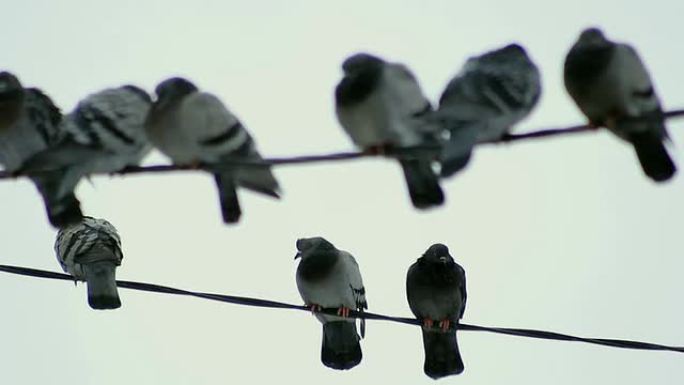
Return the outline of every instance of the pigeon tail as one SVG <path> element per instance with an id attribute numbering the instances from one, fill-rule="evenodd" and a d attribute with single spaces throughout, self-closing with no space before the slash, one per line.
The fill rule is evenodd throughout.
<path id="1" fill-rule="evenodd" d="M 76 172 L 66 172 L 56 171 L 54 172 L 44 173 L 30 177 L 43 199 L 50 224 L 56 228 L 61 228 L 71 224 L 82 222 L 83 215 L 80 208 L 80 203 L 74 194 L 74 190 L 80 179 L 80 175 Z"/>
<path id="2" fill-rule="evenodd" d="M 438 379 L 447 376 L 461 374 L 464 370 L 464 365 L 458 347 L 455 331 L 444 332 L 432 330 L 428 331 L 422 329 L 425 354 L 424 371 L 426 375 L 434 379 Z"/>
<path id="3" fill-rule="evenodd" d="M 665 146 L 663 139 L 659 134 L 649 130 L 644 132 L 634 133 L 630 135 L 630 141 L 633 145 L 642 168 L 645 174 L 656 182 L 663 182 L 671 178 L 676 173 L 676 167 L 673 161 L 669 155 Z"/>
<path id="4" fill-rule="evenodd" d="M 280 198 L 280 187 L 271 170 L 270 167 L 246 167 L 236 172 L 236 178 L 237 182 L 240 186 L 258 193 L 264 194 L 272 197 L 278 199 Z"/>
<path id="5" fill-rule="evenodd" d="M 340 370 L 347 370 L 353 368 L 361 362 L 362 357 L 362 353 L 355 323 L 346 321 L 332 321 L 323 324 L 323 337 L 321 353 L 321 360 L 324 365 L 333 369 Z"/>
<path id="6" fill-rule="evenodd" d="M 444 203 L 444 195 L 437 177 L 432 169 L 430 161 L 423 159 L 401 159 L 400 161 L 405 177 L 411 200 L 414 206 L 419 209 L 426 209 L 434 206 L 438 206 Z"/>
<path id="7" fill-rule="evenodd" d="M 47 199 L 45 201 L 46 209 L 49 221 L 54 228 L 61 228 L 73 224 L 81 222 L 84 217 L 80 208 L 80 203 L 73 192 L 56 201 L 51 201 Z"/>
<path id="8" fill-rule="evenodd" d="M 86 278 L 88 295 L 88 302 L 91 308 L 99 310 L 108 309 L 115 309 L 121 306 L 116 284 L 115 275 L 115 271 L 117 266 L 114 261 L 109 260 L 81 264 Z"/>
<path id="9" fill-rule="evenodd" d="M 241 216 L 241 210 L 237 193 L 237 187 L 233 177 L 232 173 L 223 173 L 221 174 L 214 174 L 219 196 L 222 216 L 224 223 L 230 224 L 238 222 Z"/>
<path id="10" fill-rule="evenodd" d="M 470 161 L 472 152 L 468 152 L 467 154 L 458 154 L 455 156 L 450 155 L 448 151 L 443 151 L 441 159 L 441 165 L 440 176 L 443 178 L 447 178 L 452 176 L 464 168 Z"/>
<path id="11" fill-rule="evenodd" d="M 477 140 L 477 135 L 481 124 L 474 124 L 453 119 L 447 119 L 444 124 L 446 129 L 449 133 L 449 139 L 443 143 L 440 155 L 440 161 L 441 165 L 440 176 L 444 178 L 450 177 L 465 168 L 471 159 L 472 152 Z"/>

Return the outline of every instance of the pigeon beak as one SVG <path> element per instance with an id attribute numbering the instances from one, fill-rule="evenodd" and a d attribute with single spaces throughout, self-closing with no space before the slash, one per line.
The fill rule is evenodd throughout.
<path id="1" fill-rule="evenodd" d="M 444 264 L 446 265 L 448 260 L 447 261 L 447 257 L 443 256 L 439 258 L 439 261 Z"/>
<path id="2" fill-rule="evenodd" d="M 299 259 L 297 258 L 301 258 L 301 252 L 297 252 L 296 256 L 295 254 L 294 260 Z"/>

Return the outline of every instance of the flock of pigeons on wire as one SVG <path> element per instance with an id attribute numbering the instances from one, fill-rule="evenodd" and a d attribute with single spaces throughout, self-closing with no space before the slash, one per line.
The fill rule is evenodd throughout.
<path id="1" fill-rule="evenodd" d="M 64 115 L 41 90 L 23 87 L 15 75 L 0 72 L 0 163 L 13 175 L 28 175 L 43 198 L 50 223 L 59 230 L 54 250 L 63 269 L 77 280 L 87 281 L 88 302 L 93 309 L 114 309 L 121 306 L 115 279 L 116 267 L 122 263 L 121 241 L 116 230 L 108 221 L 83 215 L 74 191 L 80 180 L 93 173 L 116 173 L 138 164 L 154 146 L 178 165 L 202 168 L 214 174 L 224 223 L 236 223 L 242 215 L 237 193 L 239 187 L 279 198 L 279 183 L 258 151 L 250 133 L 216 96 L 199 90 L 190 80 L 174 77 L 157 85 L 155 101 L 140 87 L 129 85 L 104 90 L 84 98 L 71 113 Z M 499 141 L 513 126 L 528 115 L 541 97 L 539 70 L 519 44 L 512 44 L 467 60 L 462 70 L 449 83 L 434 110 L 408 67 L 365 53 L 356 54 L 343 61 L 344 76 L 335 90 L 337 119 L 356 145 L 368 152 L 394 154 L 402 167 L 411 200 L 415 208 L 424 209 L 440 205 L 445 201 L 439 178 L 451 177 L 466 166 L 477 143 Z M 604 127 L 631 144 L 646 175 L 658 183 L 670 179 L 677 170 L 664 144 L 668 138 L 661 107 L 646 69 L 633 47 L 608 40 L 598 28 L 584 29 L 565 59 L 564 85 L 593 128 Z M 335 369 L 350 369 L 361 362 L 360 338 L 365 335 L 364 319 L 360 321 L 360 336 L 350 310 L 361 311 L 367 308 L 364 288 L 357 263 L 349 253 L 339 250 L 322 237 L 299 239 L 296 244 L 301 261 L 295 278 L 302 298 L 323 324 L 322 364 Z M 455 335 L 466 304 L 465 273 L 442 244 L 434 244 L 408 269 L 407 296 L 412 313 L 422 322 L 426 374 L 434 379 L 463 372 L 464 368 Z M 422 147 L 438 150 L 401 153 L 401 149 Z M 234 160 L 255 161 L 252 165 L 236 166 Z M 319 310 L 337 308 L 336 316 Z"/>

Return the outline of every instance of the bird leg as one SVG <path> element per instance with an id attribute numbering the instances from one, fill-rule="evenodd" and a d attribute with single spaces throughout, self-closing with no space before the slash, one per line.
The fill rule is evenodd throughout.
<path id="1" fill-rule="evenodd" d="M 377 144 L 379 145 L 374 145 L 367 147 L 364 151 L 364 153 L 377 156 L 384 156 L 388 155 L 391 151 L 390 146 L 385 144 Z"/>
<path id="2" fill-rule="evenodd" d="M 342 305 L 339 309 L 338 307 L 337 315 L 342 317 L 345 318 L 349 317 L 350 310 L 351 309 L 343 306 Z"/>
<path id="3" fill-rule="evenodd" d="M 439 322 L 439 326 L 442 332 L 445 332 L 449 330 L 450 326 L 450 321 L 449 319 L 445 319 Z"/>
<path id="4" fill-rule="evenodd" d="M 429 318 L 425 318 L 424 320 L 423 318 L 423 327 L 426 329 L 431 329 L 433 326 L 433 320 Z"/>
<path id="5" fill-rule="evenodd" d="M 320 312 L 322 309 L 320 305 L 312 304 L 310 304 L 306 306 L 308 306 L 312 314 L 315 314 L 316 312 Z"/>

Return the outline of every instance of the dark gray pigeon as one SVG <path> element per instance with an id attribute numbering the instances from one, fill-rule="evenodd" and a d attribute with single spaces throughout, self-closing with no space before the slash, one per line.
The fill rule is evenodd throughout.
<path id="1" fill-rule="evenodd" d="M 362 354 L 355 318 L 348 318 L 350 310 L 362 311 L 367 308 L 365 291 L 357 262 L 350 253 L 337 249 L 329 242 L 321 237 L 299 239 L 296 244 L 298 251 L 295 259 L 301 258 L 296 274 L 296 283 L 301 296 L 307 306 L 311 307 L 313 313 L 321 309 L 338 308 L 337 316 L 316 313 L 316 317 L 323 324 L 321 360 L 325 366 L 339 370 L 351 369 L 361 362 Z M 365 334 L 365 320 L 361 318 L 361 339 Z"/>
<path id="2" fill-rule="evenodd" d="M 23 103 L 25 98 L 25 94 L 22 85 L 16 76 L 11 73 L 3 71 L 4 72 L 0 72 L 0 131 L 4 130 L 14 123 L 19 117 L 22 111 Z"/>
<path id="3" fill-rule="evenodd" d="M 606 38 L 601 30 L 593 27 L 583 31 L 567 55 L 564 66 L 564 77 L 566 89 L 579 108 L 589 120 L 590 124 L 595 127 L 604 126 L 619 137 L 632 144 L 645 174 L 657 183 L 670 179 L 676 173 L 676 167 L 665 146 L 668 136 L 660 103 L 649 74 L 645 66 L 634 48 L 627 44 L 614 42 Z"/>
<path id="4" fill-rule="evenodd" d="M 203 164 L 220 166 L 222 160 L 233 158 L 242 158 L 246 160 L 259 161 L 263 160 L 256 147 L 254 140 L 235 115 L 231 113 L 215 95 L 199 91 L 197 87 L 187 79 L 175 77 L 165 80 L 156 87 L 157 97 L 145 126 L 150 141 L 176 164 L 197 166 Z M 219 194 L 222 215 L 224 223 L 235 223 L 239 221 L 241 210 L 237 193 L 238 186 L 276 198 L 280 197 L 280 187 L 269 166 L 262 167 L 245 167 L 213 173 Z"/>
<path id="5" fill-rule="evenodd" d="M 440 98 L 439 107 L 435 115 L 440 118 L 449 133 L 449 138 L 444 145 L 441 160 L 441 176 L 446 177 L 451 176 L 463 168 L 468 162 L 474 145 L 478 142 L 489 142 L 498 140 L 520 121 L 528 116 L 540 98 L 541 92 L 540 74 L 535 64 L 531 61 L 523 47 L 517 44 L 510 44 L 504 47 L 468 59 L 461 70 L 449 83 Z"/>
<path id="6" fill-rule="evenodd" d="M 380 151 L 386 148 L 394 148 L 424 145 L 438 145 L 440 138 L 440 125 L 428 119 L 433 107 L 424 95 L 415 77 L 407 67 L 398 63 L 389 63 L 375 56 L 362 53 L 349 57 L 342 65 L 344 76 L 335 91 L 336 112 L 338 120 L 355 144 L 362 149 Z M 424 209 L 443 204 L 445 197 L 433 170 L 431 157 L 424 154 L 410 159 L 400 159 L 412 203 L 416 208 Z"/>
<path id="7" fill-rule="evenodd" d="M 28 159 L 51 146 L 60 139 L 60 123 L 62 119 L 62 115 L 59 109 L 50 98 L 37 88 L 24 88 L 16 76 L 8 72 L 0 72 L 0 163 L 6 171 L 17 172 Z"/>
<path id="8" fill-rule="evenodd" d="M 463 268 L 454 261 L 445 245 L 441 244 L 434 244 L 408 270 L 406 283 L 407 291 L 407 297 L 411 311 L 423 323 L 422 332 L 425 355 L 424 370 L 425 374 L 434 379 L 446 376 L 460 374 L 465 368 L 459 351 L 456 334 L 459 322 L 464 313 L 467 299 L 465 272 Z"/>
<path id="9" fill-rule="evenodd" d="M 88 301 L 91 308 L 100 310 L 120 308 L 121 304 L 116 285 L 115 273 L 123 258 L 120 238 L 115 227 L 109 221 L 85 216 L 82 222 L 65 226 L 58 232 L 55 244 L 55 250 L 57 258 L 64 271 L 74 277 L 74 280 L 87 281 Z"/>
<path id="10" fill-rule="evenodd" d="M 34 173 L 31 178 L 43 198 L 50 223 L 57 228 L 81 221 L 82 215 L 79 202 L 75 195 L 74 190 L 83 177 L 96 173 L 113 173 L 130 166 L 138 165 L 143 158 L 151 149 L 144 132 L 143 125 L 151 104 L 151 99 L 145 91 L 131 84 L 116 88 L 109 88 L 90 95 L 80 101 L 74 110 L 64 118 L 60 126 L 60 138 L 48 148 L 27 160 L 20 170 Z"/>

